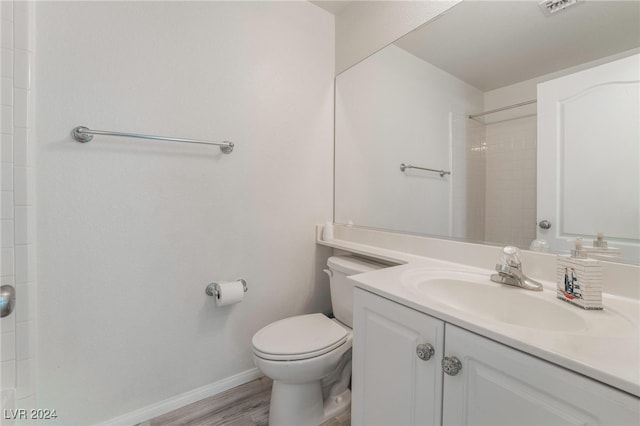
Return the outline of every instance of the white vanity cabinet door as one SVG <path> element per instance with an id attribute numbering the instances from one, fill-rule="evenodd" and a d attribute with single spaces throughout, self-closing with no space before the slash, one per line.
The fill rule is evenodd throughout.
<path id="1" fill-rule="evenodd" d="M 352 390 L 352 424 L 357 425 L 435 425 L 441 423 L 442 379 L 441 363 L 444 341 L 444 323 L 417 311 L 359 289 L 355 289 Z M 416 349 L 418 345 L 427 343 L 434 347 L 434 355 L 428 360 L 422 360 L 417 356 Z"/>
<path id="2" fill-rule="evenodd" d="M 552 364 L 454 326 L 446 324 L 445 358 L 454 356 L 461 361 L 462 369 L 454 376 L 444 375 L 443 425 L 640 425 L 640 399 Z"/>

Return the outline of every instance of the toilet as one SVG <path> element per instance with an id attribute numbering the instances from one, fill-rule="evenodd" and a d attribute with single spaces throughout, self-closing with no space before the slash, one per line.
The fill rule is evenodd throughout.
<path id="1" fill-rule="evenodd" d="M 289 317 L 267 325 L 253 336 L 252 343 L 255 364 L 265 375 L 273 380 L 269 417 L 269 426 L 316 426 L 350 407 L 351 397 L 350 389 L 353 312 L 353 283 L 347 280 L 347 276 L 380 269 L 384 266 L 348 256 L 332 256 L 327 262 L 330 279 L 331 299 L 335 318 L 331 319 L 323 314 L 319 313 Z"/>

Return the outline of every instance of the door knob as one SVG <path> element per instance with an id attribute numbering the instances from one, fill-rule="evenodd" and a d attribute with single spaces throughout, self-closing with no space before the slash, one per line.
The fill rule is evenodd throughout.
<path id="1" fill-rule="evenodd" d="M 547 220 L 543 220 L 539 222 L 538 226 L 542 229 L 550 229 L 551 227 L 551 222 Z"/>
<path id="2" fill-rule="evenodd" d="M 462 363 L 458 358 L 454 357 L 445 357 L 442 361 L 441 365 L 445 373 L 449 375 L 453 376 L 457 375 L 462 368 Z"/>
<path id="3" fill-rule="evenodd" d="M 434 355 L 435 351 L 432 345 L 427 343 L 428 344 L 419 344 L 416 348 L 416 353 L 418 357 L 422 360 L 426 361 L 428 360 Z"/>
<path id="4" fill-rule="evenodd" d="M 4 318 L 12 313 L 14 309 L 15 305 L 15 300 L 16 296 L 14 287 L 10 285 L 2 285 L 0 288 L 0 317 Z"/>

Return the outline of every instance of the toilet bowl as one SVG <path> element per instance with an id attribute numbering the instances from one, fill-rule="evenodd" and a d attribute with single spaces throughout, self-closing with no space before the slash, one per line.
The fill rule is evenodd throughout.
<path id="1" fill-rule="evenodd" d="M 339 380 L 334 383 L 323 383 L 323 379 L 332 375 L 345 357 L 350 361 L 351 343 L 351 331 L 322 314 L 312 314 L 288 318 L 273 323 L 256 333 L 253 340 L 254 360 L 256 365 L 265 375 L 273 380 L 273 384 L 269 416 L 269 424 L 274 426 L 283 425 L 317 425 L 348 407 L 350 400 L 350 395 L 348 379 L 340 385 Z M 326 408 L 323 388 L 331 387 L 333 391 Z"/>
<path id="2" fill-rule="evenodd" d="M 316 426 L 350 407 L 351 395 L 349 387 L 351 368 L 353 283 L 347 280 L 346 276 L 378 269 L 383 266 L 347 256 L 330 257 L 328 262 L 331 287 L 332 303 L 336 317 L 332 319 L 319 313 L 290 317 L 269 324 L 254 335 L 252 342 L 255 365 L 266 375 L 273 380 L 269 417 L 269 426 Z"/>

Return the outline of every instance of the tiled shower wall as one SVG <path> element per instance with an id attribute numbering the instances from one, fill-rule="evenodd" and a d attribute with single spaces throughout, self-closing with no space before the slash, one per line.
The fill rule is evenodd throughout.
<path id="1" fill-rule="evenodd" d="M 36 407 L 35 386 L 36 350 L 34 247 L 35 239 L 34 196 L 34 166 L 32 153 L 34 116 L 33 109 L 33 85 L 35 4 L 31 2 L 2 0 L 0 4 L 1 36 L 1 180 L 1 283 L 15 286 L 17 295 L 15 312 L 0 321 L 1 339 L 1 384 L 3 409 L 21 408 L 30 409 Z M 2 424 L 9 425 L 14 423 L 3 415 Z"/>
<path id="2" fill-rule="evenodd" d="M 536 237 L 536 161 L 537 115 L 485 125 L 486 144 L 485 215 L 485 240 L 490 242 L 528 247 Z"/>
<path id="3" fill-rule="evenodd" d="M 466 158 L 466 167 L 467 173 L 466 177 L 467 193 L 468 202 L 466 212 L 467 234 L 466 238 L 476 241 L 485 241 L 486 237 L 485 232 L 486 200 L 486 151 L 487 147 L 486 142 L 486 130 L 485 126 L 470 119 L 466 120 L 467 129 L 466 148 L 467 153 Z"/>
<path id="4" fill-rule="evenodd" d="M 452 115 L 452 221 L 453 225 L 452 237 L 475 241 L 485 241 L 485 155 L 486 147 L 485 124 L 468 118 L 467 114 Z"/>

